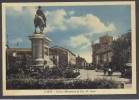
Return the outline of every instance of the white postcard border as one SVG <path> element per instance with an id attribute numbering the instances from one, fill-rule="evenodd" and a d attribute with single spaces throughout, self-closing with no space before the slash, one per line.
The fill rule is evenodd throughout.
<path id="1" fill-rule="evenodd" d="M 2 3 L 2 74 L 3 78 L 2 82 L 3 82 L 2 88 L 3 86 L 3 96 L 21 96 L 25 95 L 29 96 L 38 95 L 97 95 L 102 94 L 106 95 L 111 94 L 136 94 L 137 90 L 136 89 L 136 29 L 135 12 L 135 2 L 133 1 L 113 1 L 109 2 L 50 2 L 40 3 L 36 2 L 32 3 Z M 132 88 L 130 89 L 42 89 L 34 90 L 36 89 L 30 90 L 6 90 L 6 15 L 5 10 L 6 6 L 22 6 L 20 5 L 25 6 L 39 6 L 37 5 L 46 6 L 78 6 L 95 5 L 131 5 L 131 21 L 132 39 Z"/>

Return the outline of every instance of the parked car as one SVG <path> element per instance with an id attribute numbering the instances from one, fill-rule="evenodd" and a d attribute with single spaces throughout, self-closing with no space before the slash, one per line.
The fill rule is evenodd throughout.
<path id="1" fill-rule="evenodd" d="M 85 69 L 88 70 L 95 70 L 95 67 L 93 66 L 85 66 Z"/>

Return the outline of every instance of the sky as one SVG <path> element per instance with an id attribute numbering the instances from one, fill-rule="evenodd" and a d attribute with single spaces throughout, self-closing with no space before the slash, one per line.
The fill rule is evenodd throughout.
<path id="1" fill-rule="evenodd" d="M 51 47 L 57 45 L 65 48 L 70 50 L 71 51 L 77 56 L 79 55 L 87 60 L 87 62 L 91 63 L 92 61 L 92 50 L 91 45 L 92 41 L 96 43 L 97 42 L 99 41 L 99 37 L 107 34 L 114 37 L 115 38 L 121 35 L 121 34 L 125 34 L 127 31 L 131 29 L 131 10 L 130 5 L 94 5 L 90 6 L 42 6 L 42 9 L 46 16 L 47 22 L 47 26 L 44 30 L 43 34 L 47 35 L 48 37 L 52 39 L 52 42 L 50 42 L 49 47 Z M 35 16 L 36 10 L 39 8 L 36 6 L 6 6 L 6 33 L 9 47 L 13 48 L 15 47 L 16 49 L 18 42 L 18 48 L 30 48 L 31 46 L 31 42 L 27 36 L 31 36 L 34 32 L 35 28 L 34 27 L 34 23 L 33 21 Z"/>

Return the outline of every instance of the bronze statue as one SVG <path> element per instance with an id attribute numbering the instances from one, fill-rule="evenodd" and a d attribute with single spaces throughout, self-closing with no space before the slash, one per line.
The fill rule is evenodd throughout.
<path id="1" fill-rule="evenodd" d="M 36 12 L 34 20 L 35 32 L 36 34 L 36 28 L 39 27 L 40 31 L 40 33 L 43 33 L 44 27 L 46 27 L 46 19 L 45 15 L 42 10 L 41 7 L 42 6 L 39 6 L 37 11 Z"/>

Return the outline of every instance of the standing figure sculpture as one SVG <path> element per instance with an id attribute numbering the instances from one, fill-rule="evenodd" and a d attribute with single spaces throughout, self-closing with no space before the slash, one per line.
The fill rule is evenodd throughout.
<path id="1" fill-rule="evenodd" d="M 36 28 L 39 27 L 40 31 L 40 33 L 43 33 L 43 31 L 46 26 L 46 19 L 45 15 L 41 9 L 41 6 L 39 6 L 37 11 L 36 12 L 34 20 L 35 32 L 36 34 Z"/>

